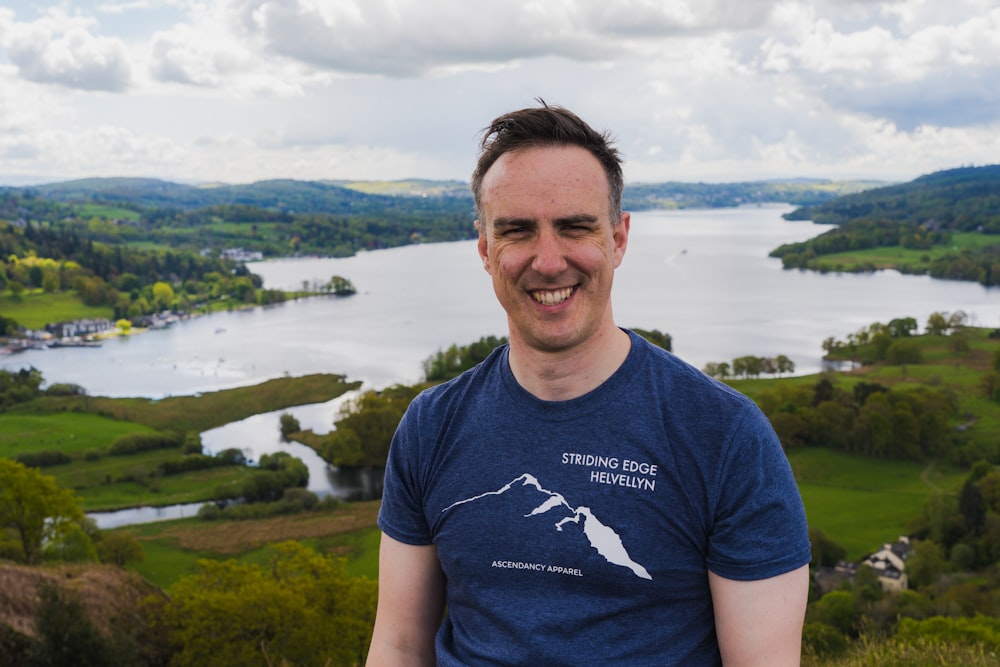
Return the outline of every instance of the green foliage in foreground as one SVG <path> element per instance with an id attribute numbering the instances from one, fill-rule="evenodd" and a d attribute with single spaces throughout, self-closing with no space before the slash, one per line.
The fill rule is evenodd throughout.
<path id="1" fill-rule="evenodd" d="M 162 608 L 162 624 L 177 650 L 169 663 L 176 667 L 202 667 L 211 655 L 211 665 L 241 667 L 253 664 L 289 664 L 320 667 L 363 664 L 369 647 L 376 602 L 376 585 L 373 581 L 348 575 L 343 560 L 325 557 L 295 542 L 272 546 L 270 560 L 263 567 L 234 561 L 200 561 L 198 573 L 181 579 L 171 588 L 171 598 Z"/>
<path id="2" fill-rule="evenodd" d="M 884 639 L 867 637 L 856 645 L 845 649 L 840 657 L 819 656 L 808 651 L 803 654 L 802 667 L 995 667 L 1000 659 L 1000 646 L 941 639 L 933 637 L 917 636 L 913 637 Z"/>

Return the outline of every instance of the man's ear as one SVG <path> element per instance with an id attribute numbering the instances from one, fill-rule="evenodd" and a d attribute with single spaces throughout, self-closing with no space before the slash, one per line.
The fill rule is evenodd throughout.
<path id="1" fill-rule="evenodd" d="M 487 239 L 484 227 L 478 218 L 474 223 L 478 233 L 477 249 L 485 270 L 490 274 L 490 267 L 489 263 Z"/>

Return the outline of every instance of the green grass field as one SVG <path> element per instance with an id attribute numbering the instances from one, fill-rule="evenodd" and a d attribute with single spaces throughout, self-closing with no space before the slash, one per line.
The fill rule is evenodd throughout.
<path id="1" fill-rule="evenodd" d="M 0 315 L 12 318 L 27 329 L 42 329 L 47 323 L 70 321 L 79 319 L 98 318 L 112 319 L 114 312 L 110 306 L 93 307 L 84 305 L 73 292 L 60 292 L 46 293 L 38 291 L 27 291 L 16 297 L 7 292 L 0 294 Z"/>
<path id="2" fill-rule="evenodd" d="M 857 560 L 909 532 L 910 523 L 920 515 L 929 497 L 938 492 L 957 493 L 967 475 L 966 471 L 944 470 L 932 464 L 864 459 L 827 449 L 805 448 L 789 451 L 788 456 L 800 488 L 810 526 L 821 529 L 827 537 L 845 548 L 849 559 Z"/>
<path id="3" fill-rule="evenodd" d="M 105 205 L 88 203 L 77 206 L 78 216 L 85 218 L 91 218 L 95 217 L 102 218 L 109 220 L 139 220 L 141 216 L 138 212 L 133 210 Z"/>
<path id="4" fill-rule="evenodd" d="M 848 252 L 823 255 L 817 258 L 817 267 L 821 270 L 844 270 L 849 271 L 859 266 L 874 266 L 881 269 L 896 268 L 906 268 L 916 271 L 926 270 L 935 259 L 967 249 L 973 250 L 996 245 L 997 241 L 996 236 L 968 232 L 952 234 L 952 244 L 945 246 L 934 246 L 928 249 L 905 249 L 898 246 L 873 248 Z"/>
<path id="5" fill-rule="evenodd" d="M 106 448 L 118 438 L 128 434 L 153 432 L 152 428 L 140 424 L 116 420 L 94 414 L 67 412 L 43 415 L 8 413 L 0 413 L 0 457 L 13 458 L 22 453 L 49 451 L 59 451 L 72 455 Z"/>

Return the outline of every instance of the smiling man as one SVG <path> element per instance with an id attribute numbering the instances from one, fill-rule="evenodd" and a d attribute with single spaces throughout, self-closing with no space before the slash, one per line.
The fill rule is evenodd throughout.
<path id="1" fill-rule="evenodd" d="M 609 140 L 566 109 L 544 105 L 501 115 L 486 130 L 472 184 L 478 214 L 479 254 L 509 321 L 509 342 L 474 369 L 417 397 L 401 422 L 390 451 L 379 523 L 382 530 L 378 610 L 368 665 L 555 665 L 604 663 L 636 665 L 797 665 L 808 584 L 809 546 L 803 508 L 788 463 L 768 421 L 748 399 L 615 324 L 610 297 L 614 274 L 627 249 L 631 217 L 621 210 L 622 174 L 620 156 Z"/>

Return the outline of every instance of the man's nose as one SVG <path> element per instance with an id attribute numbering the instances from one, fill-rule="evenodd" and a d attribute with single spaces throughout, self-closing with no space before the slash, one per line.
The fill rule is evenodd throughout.
<path id="1" fill-rule="evenodd" d="M 532 268 L 541 275 L 556 275 L 565 270 L 567 263 L 565 257 L 565 247 L 558 234 L 551 230 L 543 230 L 536 239 L 535 253 L 532 264 Z"/>

